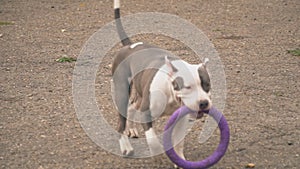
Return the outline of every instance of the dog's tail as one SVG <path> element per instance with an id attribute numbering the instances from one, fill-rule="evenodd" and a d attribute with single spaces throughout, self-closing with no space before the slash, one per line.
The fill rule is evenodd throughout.
<path id="1" fill-rule="evenodd" d="M 114 0 L 114 12 L 116 24 L 118 34 L 121 40 L 121 42 L 124 46 L 132 44 L 131 40 L 129 38 L 124 30 L 120 17 L 120 0 Z"/>

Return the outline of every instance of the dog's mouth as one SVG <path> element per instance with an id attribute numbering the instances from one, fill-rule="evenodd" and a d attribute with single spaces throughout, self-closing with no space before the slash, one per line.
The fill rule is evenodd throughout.
<path id="1" fill-rule="evenodd" d="M 199 110 L 196 115 L 196 119 L 199 119 L 203 117 L 205 115 L 203 114 L 208 114 L 209 113 L 209 109 L 205 109 L 203 110 Z"/>
<path id="2" fill-rule="evenodd" d="M 199 119 L 203 117 L 204 115 L 204 113 L 208 113 L 209 109 L 205 109 L 203 110 L 199 110 L 195 113 L 196 117 L 196 119 Z M 176 96 L 176 100 L 178 103 L 183 104 L 181 97 Z"/>
<path id="3" fill-rule="evenodd" d="M 196 115 L 196 119 L 199 119 L 203 117 L 204 116 L 204 112 L 200 110 L 199 110 Z"/>
<path id="4" fill-rule="evenodd" d="M 200 119 L 204 116 L 205 112 L 201 110 L 198 111 L 191 114 L 192 116 L 192 118 L 196 119 Z"/>
<path id="5" fill-rule="evenodd" d="M 207 109 L 199 110 L 197 113 L 197 118 L 196 116 L 197 119 L 202 118 L 204 114 L 208 114 L 210 109 L 209 108 Z"/>

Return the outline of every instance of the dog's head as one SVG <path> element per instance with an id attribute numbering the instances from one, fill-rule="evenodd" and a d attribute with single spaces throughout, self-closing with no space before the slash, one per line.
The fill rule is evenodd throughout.
<path id="1" fill-rule="evenodd" d="M 209 75 L 206 69 L 206 66 L 208 59 L 205 60 L 204 63 L 198 64 L 190 64 L 182 60 L 177 60 L 171 61 L 165 56 L 165 61 L 168 68 L 170 79 L 172 86 L 172 92 L 177 101 L 179 101 L 189 108 L 193 110 L 198 111 L 208 110 L 211 106 L 210 92 L 211 88 L 210 79 Z"/>

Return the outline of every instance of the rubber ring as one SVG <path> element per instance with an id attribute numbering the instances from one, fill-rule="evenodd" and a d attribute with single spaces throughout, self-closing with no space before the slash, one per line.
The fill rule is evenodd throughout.
<path id="1" fill-rule="evenodd" d="M 208 114 L 213 117 L 216 122 L 219 122 L 218 125 L 220 132 L 221 135 L 219 144 L 217 148 L 213 153 L 213 154 L 206 158 L 206 159 L 199 161 L 191 161 L 185 160 L 178 156 L 173 147 L 172 146 L 172 140 L 171 136 L 176 123 L 183 117 L 189 113 L 193 113 L 193 111 L 192 111 L 185 106 L 182 106 L 174 112 L 168 121 L 165 127 L 163 137 L 163 143 L 164 149 L 169 159 L 179 167 L 187 169 L 201 169 L 208 168 L 212 166 L 218 162 L 225 154 L 228 147 L 229 142 L 230 138 L 230 133 L 227 121 L 226 120 L 222 113 L 217 110 L 216 108 L 212 107 L 211 107 L 209 111 L 203 112 Z"/>

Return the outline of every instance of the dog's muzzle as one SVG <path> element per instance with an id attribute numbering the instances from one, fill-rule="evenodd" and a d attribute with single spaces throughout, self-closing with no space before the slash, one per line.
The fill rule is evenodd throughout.
<path id="1" fill-rule="evenodd" d="M 199 110 L 196 115 L 196 119 L 199 119 L 203 117 L 204 113 L 204 111 L 200 110 Z"/>
<path id="2" fill-rule="evenodd" d="M 196 119 L 199 119 L 203 117 L 204 115 L 204 113 L 208 113 L 209 110 L 207 108 L 209 104 L 208 100 L 203 100 L 205 101 L 200 101 L 199 108 L 199 109 L 196 113 Z M 183 100 L 179 97 L 176 97 L 176 101 L 181 104 L 183 104 L 182 101 Z"/>

